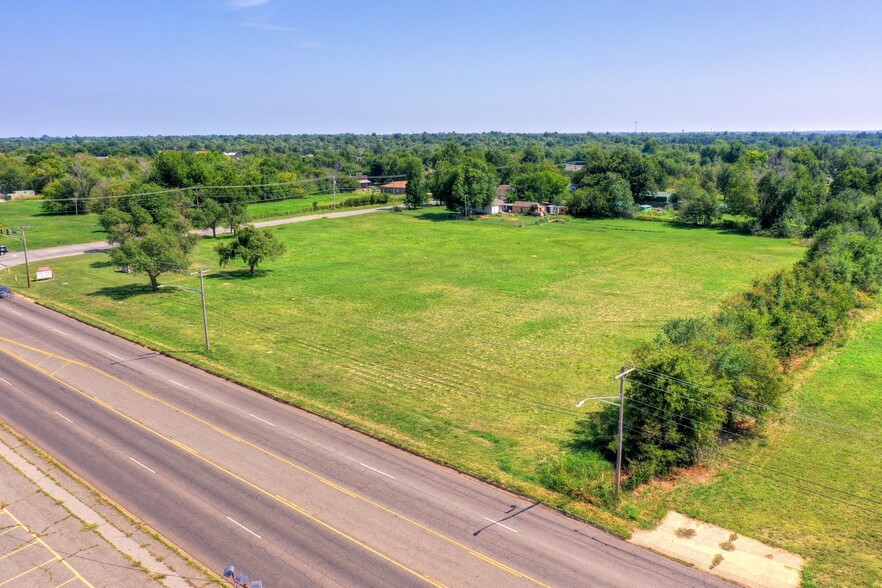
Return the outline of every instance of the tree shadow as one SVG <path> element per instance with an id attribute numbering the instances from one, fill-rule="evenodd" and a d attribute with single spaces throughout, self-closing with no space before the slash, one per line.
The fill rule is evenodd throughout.
<path id="1" fill-rule="evenodd" d="M 595 451 L 607 457 L 615 456 L 615 449 L 610 446 L 611 440 L 616 439 L 618 423 L 618 406 L 604 405 L 601 410 L 587 414 L 576 421 L 571 432 L 571 439 L 565 444 L 568 449 L 575 452 L 582 451 Z"/>
<path id="2" fill-rule="evenodd" d="M 119 265 L 108 259 L 103 261 L 95 261 L 90 263 L 90 267 L 95 269 L 99 269 L 113 267 L 117 267 Z"/>
<path id="3" fill-rule="evenodd" d="M 462 221 L 464 220 L 462 215 L 455 212 L 445 210 L 443 211 L 425 211 L 414 216 L 414 218 L 433 222 Z"/>
<path id="4" fill-rule="evenodd" d="M 149 283 L 130 284 L 110 287 L 104 287 L 87 294 L 87 296 L 92 296 L 96 297 L 101 296 L 109 298 L 115 301 L 123 301 L 133 297 L 148 294 L 153 294 L 160 295 L 174 292 L 174 289 L 162 289 L 158 292 L 153 292 Z"/>
<path id="5" fill-rule="evenodd" d="M 220 270 L 216 272 L 206 273 L 205 278 L 212 280 L 224 280 L 228 281 L 233 280 L 245 280 L 254 279 L 267 276 L 271 274 L 274 270 L 258 268 L 254 275 L 251 274 L 249 269 L 245 268 L 240 269 L 230 270 Z"/>

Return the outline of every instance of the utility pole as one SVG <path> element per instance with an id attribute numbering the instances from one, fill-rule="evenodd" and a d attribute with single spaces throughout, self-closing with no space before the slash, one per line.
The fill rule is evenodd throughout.
<path id="1" fill-rule="evenodd" d="M 336 190 L 337 174 L 342 168 L 341 162 L 336 162 L 334 166 L 335 173 L 332 175 L 333 197 L 333 208 L 336 209 Z"/>
<path id="2" fill-rule="evenodd" d="M 20 226 L 19 229 L 21 232 L 21 240 L 23 249 L 26 271 L 27 284 L 27 288 L 31 288 L 31 284 L 29 268 L 28 255 L 27 243 L 26 239 L 25 226 Z"/>
<path id="3" fill-rule="evenodd" d="M 202 310 L 206 351 L 210 351 L 209 331 L 208 326 L 207 311 L 204 281 L 204 270 L 200 267 L 199 272 L 201 295 Z"/>
<path id="4" fill-rule="evenodd" d="M 619 407 L 618 430 L 616 465 L 615 488 L 615 498 L 619 498 L 621 479 L 622 453 L 623 426 L 624 408 L 624 394 L 625 382 L 627 379 L 627 375 L 634 371 L 636 367 L 627 368 L 623 365 L 621 373 L 613 378 L 619 380 L 620 385 L 619 396 Z"/>

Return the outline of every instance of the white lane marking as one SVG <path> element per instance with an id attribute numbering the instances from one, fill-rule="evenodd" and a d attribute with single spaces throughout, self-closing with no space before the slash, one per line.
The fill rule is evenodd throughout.
<path id="1" fill-rule="evenodd" d="M 520 533 L 518 531 L 499 522 L 489 518 L 485 517 L 482 517 L 486 520 L 494 524 L 516 533 Z"/>
<path id="2" fill-rule="evenodd" d="M 189 389 L 189 387 L 176 381 L 169 379 L 168 381 L 172 383 L 185 389 Z"/>
<path id="3" fill-rule="evenodd" d="M 2 378 L 0 378 L 0 382 L 1 381 L 5 383 L 10 386 L 12 386 L 12 384 L 8 381 Z"/>
<path id="4" fill-rule="evenodd" d="M 129 459 L 136 463 L 137 464 L 151 472 L 151 473 L 156 474 L 156 471 L 155 471 L 139 461 L 134 458 L 130 456 Z"/>
<path id="5" fill-rule="evenodd" d="M 60 413 L 56 411 L 52 411 L 56 414 L 62 418 L 68 421 L 73 424 L 75 422 L 71 420 L 71 419 Z"/>
<path id="6" fill-rule="evenodd" d="M 120 360 L 124 360 L 124 358 L 117 355 L 113 353 L 109 352 L 107 352 L 107 356 L 108 355 L 115 358 Z"/>
<path id="7" fill-rule="evenodd" d="M 15 314 L 20 316 L 24 316 L 23 314 L 19 312 L 12 309 L 9 309 L 9 312 L 11 312 Z"/>
<path id="8" fill-rule="evenodd" d="M 65 335 L 66 337 L 66 333 L 57 329 L 53 328 L 52 330 L 62 335 Z"/>
<path id="9" fill-rule="evenodd" d="M 233 523 L 238 526 L 250 533 L 259 539 L 263 538 L 259 535 L 255 533 L 240 523 L 236 521 L 228 516 L 226 518 Z"/>
<path id="10" fill-rule="evenodd" d="M 359 462 L 359 465 L 363 465 L 362 466 L 375 472 L 392 479 L 394 480 L 396 479 L 395 477 L 391 475 L 381 471 L 366 464 Z"/>
<path id="11" fill-rule="evenodd" d="M 247 414 L 250 416 L 273 427 L 277 427 L 277 425 L 259 417 L 253 414 L 249 413 Z"/>

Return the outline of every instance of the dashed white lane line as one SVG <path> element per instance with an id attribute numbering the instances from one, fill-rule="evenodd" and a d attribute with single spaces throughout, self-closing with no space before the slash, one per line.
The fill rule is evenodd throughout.
<path id="1" fill-rule="evenodd" d="M 74 423 L 74 421 L 62 414 L 56 411 L 52 411 L 56 414 L 62 418 L 66 420 L 72 424 Z"/>
<path id="2" fill-rule="evenodd" d="M 130 456 L 129 455 L 129 459 L 140 466 L 154 474 L 156 474 L 156 471 L 147 466 L 134 458 Z"/>
<path id="3" fill-rule="evenodd" d="M 189 390 L 189 387 L 176 381 L 169 379 L 168 381 L 176 385 Z"/>
<path id="4" fill-rule="evenodd" d="M 277 427 L 277 425 L 266 420 L 253 414 L 249 413 L 248 412 L 248 416 L 250 416 L 255 419 L 260 421 L 273 427 Z"/>
<path id="5" fill-rule="evenodd" d="M 519 533 L 518 531 L 499 522 L 489 518 L 485 517 L 482 517 L 486 520 L 492 523 L 515 533 Z"/>
<path id="6" fill-rule="evenodd" d="M 256 533 L 252 531 L 240 523 L 236 521 L 228 516 L 226 518 L 231 522 L 253 535 L 259 539 L 262 539 L 262 537 Z"/>
<path id="7" fill-rule="evenodd" d="M 20 316 L 24 316 L 23 314 L 19 312 L 12 309 L 9 309 L 9 312 L 11 312 L 15 314 Z"/>
<path id="8" fill-rule="evenodd" d="M 108 355 L 115 358 L 120 360 L 124 360 L 124 358 L 113 353 L 109 352 L 107 352 L 107 356 Z"/>
<path id="9" fill-rule="evenodd" d="M 359 465 L 363 465 L 362 466 L 375 472 L 392 479 L 394 480 L 396 479 L 395 477 L 391 475 L 381 471 L 366 464 L 359 462 Z"/>
<path id="10" fill-rule="evenodd" d="M 2 378 L 0 378 L 0 381 L 4 382 L 6 384 L 11 387 L 13 385 L 10 382 Z"/>
<path id="11" fill-rule="evenodd" d="M 52 330 L 62 335 L 66 336 L 67 334 L 64 332 L 54 328 L 52 328 Z"/>

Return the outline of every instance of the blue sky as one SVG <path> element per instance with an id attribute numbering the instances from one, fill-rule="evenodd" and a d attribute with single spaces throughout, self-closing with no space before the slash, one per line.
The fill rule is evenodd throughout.
<path id="1" fill-rule="evenodd" d="M 188 0 L 182 1 L 0 0 L 0 136 L 175 134 L 491 131 L 537 132 L 630 131 L 652 131 L 882 129 L 882 5 L 876 0 L 845 3 L 771 0 L 750 2 L 633 0 L 462 1 Z"/>

